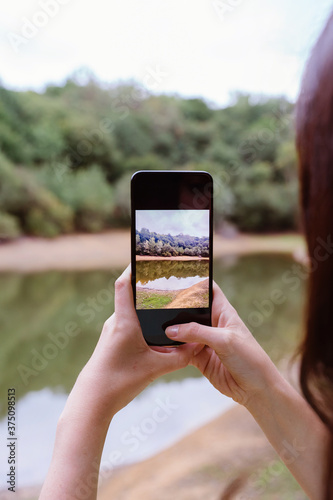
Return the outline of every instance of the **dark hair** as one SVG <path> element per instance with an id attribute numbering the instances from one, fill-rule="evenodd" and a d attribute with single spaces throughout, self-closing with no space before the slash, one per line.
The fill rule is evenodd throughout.
<path id="1" fill-rule="evenodd" d="M 308 283 L 308 298 L 306 318 L 306 334 L 301 349 L 302 356 L 301 363 L 300 382 L 304 396 L 333 434 L 333 13 L 313 50 L 306 69 L 296 110 L 296 142 L 298 151 L 303 223 L 311 265 Z M 333 476 L 329 473 L 332 465 L 333 443 L 331 443 L 327 464 L 327 499 L 333 498 Z"/>

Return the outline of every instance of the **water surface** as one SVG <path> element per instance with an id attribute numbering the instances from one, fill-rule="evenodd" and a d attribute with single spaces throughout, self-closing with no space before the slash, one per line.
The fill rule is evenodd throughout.
<path id="1" fill-rule="evenodd" d="M 65 403 L 68 394 L 79 372 L 92 353 L 104 321 L 113 311 L 113 283 L 122 270 L 85 272 L 53 272 L 25 275 L 10 273 L 0 275 L 0 383 L 2 394 L 6 394 L 9 387 L 15 387 L 18 399 L 19 486 L 43 481 L 51 455 L 56 423 Z M 302 329 L 301 325 L 304 296 L 304 282 L 286 279 L 293 271 L 294 262 L 286 256 L 252 256 L 222 259 L 214 261 L 214 277 L 260 343 L 276 363 L 283 363 L 290 357 L 299 341 Z M 231 403 L 211 387 L 195 368 L 189 367 L 160 378 L 116 417 L 110 431 L 103 460 L 108 464 L 111 450 L 119 449 L 125 462 L 142 458 L 169 444 L 185 432 L 211 418 Z M 145 264 L 140 271 L 140 281 L 172 277 L 184 278 L 185 268 L 176 269 L 172 262 L 167 267 L 163 264 L 152 278 Z M 160 426 L 151 421 L 153 408 L 168 396 L 177 407 Z M 130 441 L 132 425 L 144 426 L 144 439 L 136 446 Z M 0 412 L 3 419 L 0 423 L 1 436 L 6 434 L 6 407 L 2 404 Z M 273 290 L 279 290 L 283 301 L 279 304 L 272 303 Z M 195 264 L 195 276 L 204 277 L 208 270 Z M 6 463 L 5 451 L 3 446 L 0 450 L 0 462 Z"/>

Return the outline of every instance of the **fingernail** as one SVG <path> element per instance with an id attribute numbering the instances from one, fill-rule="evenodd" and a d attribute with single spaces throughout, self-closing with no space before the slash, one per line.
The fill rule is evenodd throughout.
<path id="1" fill-rule="evenodd" d="M 175 338 L 176 338 L 179 330 L 179 327 L 177 326 L 169 326 L 165 331 L 168 337 Z"/>

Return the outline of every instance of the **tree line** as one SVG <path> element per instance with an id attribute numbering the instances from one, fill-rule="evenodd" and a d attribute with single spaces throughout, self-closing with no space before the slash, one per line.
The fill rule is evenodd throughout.
<path id="1" fill-rule="evenodd" d="M 292 121 L 293 104 L 282 98 L 268 98 L 234 93 L 226 107 L 217 107 L 199 98 L 187 99 L 171 95 L 152 95 L 134 82 L 106 85 L 99 82 L 91 75 L 82 82 L 82 76 L 72 75 L 63 86 L 50 85 L 41 93 L 30 91 L 14 91 L 0 86 L 0 239 L 8 239 L 27 234 L 51 237 L 64 233 L 77 232 L 95 232 L 130 224 L 130 177 L 137 170 L 161 169 L 206 170 L 213 175 L 215 183 L 215 220 L 218 228 L 227 222 L 244 231 L 290 230 L 297 227 L 297 174 Z"/>
<path id="2" fill-rule="evenodd" d="M 196 237 L 188 235 L 179 234 L 174 236 L 169 234 L 160 234 L 155 232 L 151 232 L 146 228 L 142 228 L 140 231 L 136 230 L 136 255 L 162 256 L 160 257 L 183 256 L 209 257 L 209 237 Z"/>

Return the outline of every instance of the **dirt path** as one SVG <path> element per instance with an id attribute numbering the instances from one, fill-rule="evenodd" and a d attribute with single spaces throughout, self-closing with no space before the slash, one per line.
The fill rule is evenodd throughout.
<path id="1" fill-rule="evenodd" d="M 13 242 L 0 245 L 0 271 L 12 271 L 27 272 L 51 270 L 81 270 L 117 268 L 121 269 L 127 266 L 130 261 L 130 232 L 126 230 L 116 230 L 111 232 L 98 234 L 83 234 L 62 236 L 52 239 L 23 237 Z"/>
<path id="2" fill-rule="evenodd" d="M 137 298 L 137 309 L 145 309 L 160 308 L 171 309 L 195 307 L 209 307 L 209 288 L 208 279 L 206 279 L 188 288 L 180 290 L 163 290 L 140 287 L 136 286 Z M 154 296 L 169 297 L 170 302 L 166 305 L 155 307 L 150 306 L 145 308 L 144 304 L 146 299 Z"/>
<path id="3" fill-rule="evenodd" d="M 52 239 L 24 237 L 10 243 L 0 244 L 0 271 L 32 272 L 50 270 L 81 270 L 118 268 L 123 269 L 130 261 L 130 230 L 115 230 L 110 232 L 99 234 L 89 234 L 67 235 Z M 214 236 L 214 257 L 220 257 L 226 255 L 237 255 L 253 253 L 280 253 L 293 254 L 299 260 L 303 260 L 305 255 L 303 238 L 295 233 L 285 235 L 239 235 L 231 240 L 218 235 Z"/>
<path id="4" fill-rule="evenodd" d="M 261 430 L 247 410 L 237 404 L 229 410 L 197 430 L 189 434 L 169 448 L 146 460 L 114 470 L 107 479 L 103 478 L 96 500 L 222 500 L 222 495 L 231 484 L 236 488 L 236 495 L 230 498 L 249 500 L 291 498 L 299 500 L 307 500 L 307 496 L 303 493 L 279 459 Z M 15 495 L 16 500 L 37 500 L 41 487 L 28 488 L 19 488 Z M 0 491 L 0 500 L 11 500 L 12 496 L 10 492 Z"/>
<path id="5" fill-rule="evenodd" d="M 208 278 L 184 290 L 181 290 L 177 295 L 165 308 L 168 309 L 192 308 L 209 307 L 209 282 Z"/>
<path id="6" fill-rule="evenodd" d="M 292 498 L 299 500 L 307 499 L 290 475 L 285 469 L 252 416 L 241 406 L 236 405 L 222 415 L 185 437 L 169 448 L 146 460 L 114 470 L 107 479 L 103 478 L 96 500 L 221 500 L 226 488 L 233 484 L 237 490 L 236 495 L 230 498 L 249 500 Z M 18 488 L 14 496 L 9 491 L 0 491 L 1 500 L 37 500 L 41 487 Z"/>

